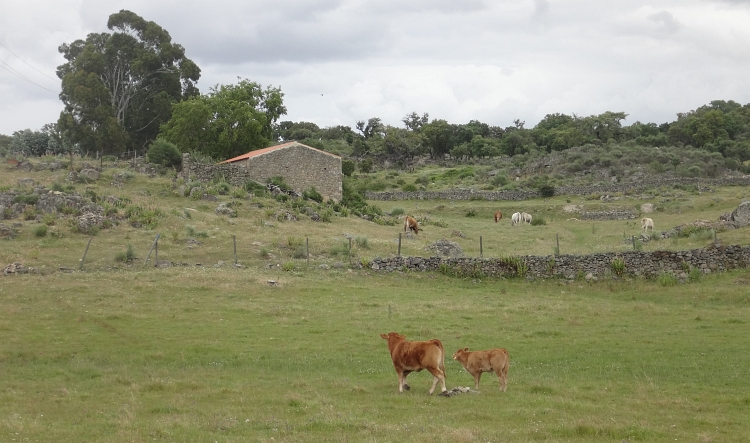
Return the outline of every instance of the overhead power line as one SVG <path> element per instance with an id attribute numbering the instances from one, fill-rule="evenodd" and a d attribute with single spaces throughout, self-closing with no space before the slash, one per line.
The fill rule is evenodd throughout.
<path id="1" fill-rule="evenodd" d="M 5 45 L 1 42 L 0 41 L 0 45 L 17 58 L 30 67 L 39 73 L 48 78 L 54 81 L 57 81 L 58 79 L 53 78 L 36 68 L 32 65 L 27 62 L 15 53 Z"/>
<path id="2" fill-rule="evenodd" d="M 57 93 L 56 92 L 41 85 L 28 78 L 21 73 L 15 69 L 8 63 L 0 59 L 0 67 L 14 75 L 40 88 L 53 93 Z M 6 46 L 0 42 L 0 46 L 1 46 L 24 63 L 41 74 L 48 78 L 51 78 L 28 63 L 17 55 Z"/>
<path id="3" fill-rule="evenodd" d="M 5 62 L 0 59 L 0 68 L 1 68 L 22 79 L 40 88 L 48 91 L 54 93 L 57 91 L 53 91 L 45 87 L 38 84 L 21 74 Z M 2 65 L 8 65 L 7 66 Z"/>

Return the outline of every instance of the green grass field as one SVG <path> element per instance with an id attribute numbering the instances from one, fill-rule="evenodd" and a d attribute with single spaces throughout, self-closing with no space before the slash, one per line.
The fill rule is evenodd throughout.
<path id="1" fill-rule="evenodd" d="M 699 283 L 664 288 L 656 282 L 632 281 L 585 283 L 459 280 L 431 274 L 375 275 L 366 271 L 333 270 L 328 272 L 284 273 L 280 278 L 254 269 L 170 269 L 17 276 L 0 281 L 0 441 L 114 442 L 261 441 L 444 441 L 448 442 L 603 441 L 745 441 L 750 432 L 750 333 L 749 271 L 707 276 Z M 432 377 L 425 372 L 409 375 L 412 391 L 400 394 L 382 333 L 394 330 L 412 339 L 440 338 L 446 347 L 448 387 L 473 386 L 473 378 L 449 357 L 458 348 L 482 349 L 501 346 L 509 350 L 512 362 L 507 393 L 500 393 L 493 374 L 484 374 L 479 393 L 446 398 L 426 395 Z M 264 284 L 267 278 L 279 278 L 277 288 Z"/>
<path id="2" fill-rule="evenodd" d="M 330 223 L 278 220 L 273 214 L 288 208 L 269 198 L 241 199 L 236 219 L 214 214 L 216 203 L 175 196 L 169 178 L 138 175 L 120 187 L 109 184 L 116 170 L 105 170 L 97 184 L 76 185 L 76 192 L 115 195 L 162 212 L 155 228 L 134 228 L 126 222 L 94 234 L 83 272 L 59 272 L 59 266 L 77 269 L 90 236 L 75 232 L 64 217 L 47 222 L 18 218 L 0 222 L 17 230 L 15 238 L 0 241 L 0 265 L 17 262 L 40 269 L 38 274 L 0 276 L 0 442 L 169 442 L 326 441 L 401 442 L 656 441 L 743 442 L 750 433 L 750 269 L 707 275 L 692 283 L 664 287 L 658 280 L 538 281 L 451 278 L 435 273 L 379 274 L 350 265 L 344 233 L 354 238 L 352 264 L 396 253 L 400 223 L 380 225 L 355 217 L 334 217 Z M 403 238 L 401 254 L 428 256 L 425 246 L 443 237 L 458 242 L 468 256 L 477 256 L 482 235 L 484 257 L 552 253 L 559 233 L 561 253 L 588 253 L 630 249 L 624 239 L 639 232 L 640 226 L 632 221 L 580 222 L 561 209 L 567 204 L 584 204 L 590 211 L 657 204 L 653 217 L 658 231 L 698 219 L 715 220 L 750 196 L 746 188 L 726 188 L 703 194 L 668 189 L 653 197 L 628 196 L 608 204 L 578 196 L 519 202 L 376 202 L 386 213 L 398 209 L 426 220 L 418 238 Z M 414 340 L 441 339 L 446 347 L 447 387 L 473 386 L 473 378 L 449 357 L 457 349 L 508 348 L 511 358 L 508 392 L 500 393 L 494 375 L 484 374 L 479 393 L 446 398 L 426 395 L 432 379 L 426 372 L 409 375 L 412 391 L 400 394 L 382 333 L 397 331 Z M 67 173 L 2 171 L 0 189 L 12 188 L 26 175 L 47 186 L 60 182 Z M 491 216 L 497 208 L 508 214 L 520 209 L 547 220 L 547 225 L 511 228 L 507 219 L 495 225 Z M 644 250 L 701 248 L 713 239 L 697 237 L 645 243 Z M 159 258 L 188 265 L 162 269 L 143 266 L 145 255 L 159 232 Z M 718 234 L 725 244 L 748 244 L 748 227 Z M 307 238 L 310 244 L 311 266 L 297 253 Z M 130 244 L 138 260 L 118 261 Z M 233 268 L 233 235 L 237 239 L 239 268 Z"/>

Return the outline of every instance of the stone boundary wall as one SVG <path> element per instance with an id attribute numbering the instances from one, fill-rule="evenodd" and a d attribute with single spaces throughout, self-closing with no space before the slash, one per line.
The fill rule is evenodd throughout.
<path id="1" fill-rule="evenodd" d="M 624 263 L 624 274 L 636 276 L 654 276 L 664 273 L 669 273 L 684 279 L 691 268 L 696 268 L 705 274 L 750 266 L 750 246 L 731 245 L 727 246 L 716 246 L 712 245 L 706 248 L 681 251 L 656 251 L 652 252 L 632 251 L 600 253 L 588 255 L 530 256 L 515 257 L 528 266 L 527 278 L 544 278 L 555 277 L 571 279 L 588 274 L 598 277 L 612 275 L 612 262 L 620 258 Z M 457 271 L 478 271 L 487 276 L 503 276 L 512 275 L 512 270 L 504 259 L 494 258 L 391 257 L 393 258 L 376 258 L 368 265 L 372 270 L 380 272 L 405 271 L 438 271 L 443 264 Z"/>
<path id="2" fill-rule="evenodd" d="M 685 185 L 693 185 L 704 191 L 708 190 L 710 186 L 750 186 L 750 175 L 740 177 L 728 177 L 716 179 L 690 178 L 649 178 L 630 183 L 617 183 L 581 186 L 564 186 L 555 188 L 555 195 L 575 195 L 612 194 L 620 192 L 638 192 L 662 186 Z M 393 200 L 460 200 L 519 201 L 542 197 L 538 191 L 503 190 L 495 191 L 479 191 L 471 189 L 456 189 L 441 191 L 418 191 L 406 192 L 402 191 L 366 192 L 365 199 L 372 200 L 388 201 Z"/>
<path id="3" fill-rule="evenodd" d="M 630 211 L 603 211 L 587 212 L 585 211 L 581 213 L 580 218 L 582 220 L 628 220 L 637 218 L 637 214 Z"/>

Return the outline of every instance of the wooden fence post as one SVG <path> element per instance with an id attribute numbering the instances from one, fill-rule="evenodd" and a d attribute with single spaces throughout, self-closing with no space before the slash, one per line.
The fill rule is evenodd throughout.
<path id="1" fill-rule="evenodd" d="M 559 240 L 559 233 L 557 233 L 556 236 L 557 249 L 556 250 L 557 255 L 561 254 L 560 253 Z"/>
<path id="2" fill-rule="evenodd" d="M 144 267 L 145 267 L 149 259 L 151 253 L 154 248 L 157 244 L 160 236 L 160 234 L 157 234 L 153 243 L 151 247 L 148 252 L 147 256 L 145 259 L 144 263 Z"/>
<path id="3" fill-rule="evenodd" d="M 82 270 L 83 269 L 86 256 L 89 249 L 90 244 L 93 238 L 93 236 L 90 236 L 89 240 L 86 247 L 83 257 L 82 257 L 80 265 L 79 270 Z"/>
<path id="4" fill-rule="evenodd" d="M 233 239 L 234 253 L 234 264 L 237 265 L 237 255 L 236 240 L 236 236 L 234 235 L 232 235 Z"/>
<path id="5" fill-rule="evenodd" d="M 400 257 L 401 255 L 401 237 L 402 239 L 401 233 L 399 233 L 398 242 L 398 251 L 397 256 Z"/>
<path id="6" fill-rule="evenodd" d="M 483 240 L 481 235 L 479 239 L 480 247 L 480 258 L 483 258 Z"/>

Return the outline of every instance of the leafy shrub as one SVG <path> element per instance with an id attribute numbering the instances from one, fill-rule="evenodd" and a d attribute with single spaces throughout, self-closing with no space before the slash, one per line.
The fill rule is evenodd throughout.
<path id="1" fill-rule="evenodd" d="M 48 227 L 45 223 L 40 225 L 36 226 L 33 230 L 34 235 L 41 238 L 46 236 L 48 232 Z"/>
<path id="2" fill-rule="evenodd" d="M 613 274 L 619 277 L 623 276 L 625 272 L 625 263 L 623 259 L 621 258 L 617 258 L 613 259 L 610 266 Z"/>
<path id="3" fill-rule="evenodd" d="M 472 208 L 471 208 L 466 212 L 465 216 L 468 217 L 476 217 L 477 214 L 476 209 Z"/>
<path id="4" fill-rule="evenodd" d="M 273 177 L 268 178 L 267 183 L 275 185 L 284 190 L 287 190 L 292 189 L 285 181 L 284 177 L 282 176 L 273 176 Z"/>
<path id="5" fill-rule="evenodd" d="M 323 196 L 318 192 L 314 186 L 309 189 L 310 190 L 303 191 L 303 198 L 310 200 L 312 200 L 316 202 L 321 203 L 323 202 Z"/>
<path id="6" fill-rule="evenodd" d="M 509 182 L 509 181 L 508 177 L 504 174 L 499 173 L 491 180 L 491 184 L 496 187 L 506 186 Z"/>
<path id="7" fill-rule="evenodd" d="M 39 199 L 39 195 L 35 194 L 19 194 L 14 197 L 13 202 L 14 203 L 24 204 L 29 205 L 36 205 Z"/>
<path id="8" fill-rule="evenodd" d="M 373 160 L 368 158 L 359 162 L 358 167 L 361 173 L 368 173 L 372 172 L 373 168 Z"/>
<path id="9" fill-rule="evenodd" d="M 127 247 L 125 252 L 120 252 L 115 255 L 115 260 L 121 262 L 132 262 L 137 258 L 135 254 L 134 249 L 132 244 L 128 243 Z"/>
<path id="10" fill-rule="evenodd" d="M 414 192 L 418 190 L 417 186 L 414 184 L 406 184 L 401 187 L 402 191 L 407 192 Z"/>
<path id="11" fill-rule="evenodd" d="M 672 274 L 670 273 L 664 272 L 660 274 L 658 278 L 658 282 L 663 286 L 674 286 L 678 283 L 678 279 Z"/>
<path id="12" fill-rule="evenodd" d="M 350 160 L 346 159 L 342 160 L 342 173 L 346 176 L 350 176 L 355 172 L 356 166 L 354 162 Z"/>
<path id="13" fill-rule="evenodd" d="M 541 196 L 546 198 L 553 197 L 555 194 L 555 188 L 551 185 L 547 184 L 542 186 L 539 189 Z"/>
<path id="14" fill-rule="evenodd" d="M 293 271 L 296 267 L 296 265 L 295 263 L 290 261 L 291 262 L 286 262 L 282 264 L 282 270 L 286 271 L 284 272 L 289 272 Z"/>
<path id="15" fill-rule="evenodd" d="M 420 184 L 425 186 L 429 184 L 431 180 L 430 179 L 427 175 L 422 175 L 415 180 L 415 184 Z"/>
<path id="16" fill-rule="evenodd" d="M 296 248 L 303 245 L 303 239 L 300 237 L 291 236 L 287 237 L 287 245 L 291 248 Z"/>
<path id="17" fill-rule="evenodd" d="M 297 246 L 292 256 L 296 259 L 303 259 L 307 258 L 307 254 L 306 247 L 302 245 L 298 245 L 300 246 Z"/>
<path id="18" fill-rule="evenodd" d="M 264 259 L 270 258 L 269 257 L 269 253 L 267 249 L 263 247 L 262 247 L 259 252 L 260 257 Z"/>
<path id="19" fill-rule="evenodd" d="M 147 153 L 147 158 L 149 162 L 155 164 L 167 167 L 180 167 L 182 163 L 182 155 L 176 145 L 173 144 L 163 139 L 156 139 L 151 145 Z"/>
<path id="20" fill-rule="evenodd" d="M 51 226 L 55 224 L 57 219 L 57 218 L 56 214 L 52 213 L 46 213 L 42 218 L 42 222 L 46 225 Z"/>
<path id="21" fill-rule="evenodd" d="M 405 212 L 406 211 L 402 208 L 394 208 L 391 212 L 391 216 L 399 216 L 404 214 Z"/>
<path id="22" fill-rule="evenodd" d="M 702 271 L 698 268 L 694 267 L 692 268 L 691 268 L 689 273 L 688 276 L 690 281 L 693 282 L 698 282 L 700 281 L 702 276 Z"/>
<path id="23" fill-rule="evenodd" d="M 325 222 L 331 222 L 333 215 L 334 215 L 332 210 L 331 209 L 327 209 L 321 213 L 320 216 L 320 221 Z"/>
<path id="24" fill-rule="evenodd" d="M 37 213 L 37 211 L 35 207 L 30 205 L 27 205 L 24 210 L 23 212 L 23 216 L 24 220 L 32 220 L 36 219 Z"/>
<path id="25" fill-rule="evenodd" d="M 364 249 L 368 249 L 370 248 L 368 238 L 366 237 L 359 237 L 359 236 L 355 238 L 355 244 L 356 244 L 358 248 Z"/>
<path id="26" fill-rule="evenodd" d="M 251 180 L 249 180 L 243 186 L 244 190 L 254 195 L 259 197 L 264 195 L 267 191 L 266 187 L 261 184 Z"/>
<path id="27" fill-rule="evenodd" d="M 100 199 L 96 192 L 92 189 L 91 188 L 87 188 L 84 193 L 84 195 L 90 198 L 93 203 L 97 203 Z"/>
<path id="28" fill-rule="evenodd" d="M 330 250 L 330 254 L 333 256 L 340 255 L 348 255 L 349 253 L 349 246 L 348 241 L 340 240 L 340 241 L 333 245 Z"/>
<path id="29" fill-rule="evenodd" d="M 215 183 L 213 187 L 219 195 L 228 195 L 231 188 L 231 185 L 228 183 L 224 181 L 216 183 Z"/>
<path id="30" fill-rule="evenodd" d="M 241 188 L 235 188 L 231 191 L 231 195 L 233 198 L 240 199 L 245 199 L 247 196 L 247 191 Z"/>
<path id="31" fill-rule="evenodd" d="M 533 218 L 530 224 L 533 226 L 542 226 L 547 224 L 546 220 L 541 216 L 537 216 Z"/>

